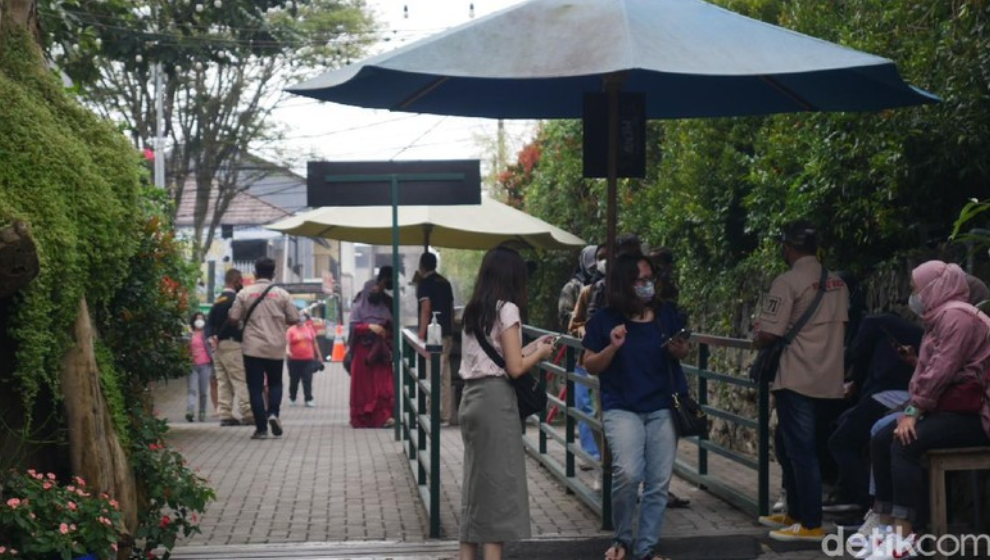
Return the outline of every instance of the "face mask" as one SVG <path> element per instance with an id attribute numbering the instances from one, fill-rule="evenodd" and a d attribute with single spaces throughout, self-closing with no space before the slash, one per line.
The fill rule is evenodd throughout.
<path id="1" fill-rule="evenodd" d="M 925 310 L 924 304 L 919 294 L 911 294 L 908 301 L 908 305 L 911 310 L 918 315 L 921 316 L 924 314 Z"/>
<path id="2" fill-rule="evenodd" d="M 634 288 L 637 297 L 644 301 L 648 301 L 652 300 L 655 294 L 654 284 L 650 283 L 645 285 L 641 285 L 637 284 Z"/>
<path id="3" fill-rule="evenodd" d="M 605 275 L 606 273 L 606 267 L 607 261 L 604 259 L 597 261 L 597 270 L 600 274 Z"/>
<path id="4" fill-rule="evenodd" d="M 194 327 L 197 329 L 203 329 L 205 326 L 205 321 L 201 319 L 198 319 L 194 321 Z"/>

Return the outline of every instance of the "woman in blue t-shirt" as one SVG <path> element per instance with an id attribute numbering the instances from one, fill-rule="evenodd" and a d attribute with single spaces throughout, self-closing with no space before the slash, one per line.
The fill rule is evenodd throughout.
<path id="1" fill-rule="evenodd" d="M 688 354 L 687 340 L 676 335 L 684 326 L 682 317 L 672 303 L 660 301 L 655 292 L 655 275 L 651 262 L 643 255 L 622 255 L 609 270 L 606 289 L 608 305 L 593 316 L 587 325 L 583 342 L 585 367 L 591 374 L 599 376 L 605 436 L 611 452 L 613 481 L 612 508 L 615 530 L 612 544 L 604 556 L 608 560 L 654 560 L 663 558 L 655 549 L 659 539 L 677 447 L 677 438 L 670 411 L 673 405 L 673 393 L 687 394 L 687 385 L 679 360 Z M 632 524 L 639 486 L 644 484 L 636 542 L 632 540 Z"/>

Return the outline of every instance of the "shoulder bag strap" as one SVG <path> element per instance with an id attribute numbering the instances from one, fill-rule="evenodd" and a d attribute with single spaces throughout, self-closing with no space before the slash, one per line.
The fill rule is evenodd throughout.
<path id="1" fill-rule="evenodd" d="M 275 283 L 272 283 L 261 293 L 259 297 L 251 306 L 248 311 L 246 315 L 243 323 L 245 329 L 252 314 L 256 308 L 265 297 L 269 291 L 275 287 Z"/>
<path id="2" fill-rule="evenodd" d="M 486 335 L 476 335 L 475 337 L 482 349 L 495 364 L 500 368 L 505 369 L 506 363 L 503 357 L 496 351 L 488 340 Z"/>
<path id="3" fill-rule="evenodd" d="M 818 289 L 814 299 L 799 319 L 783 337 L 784 344 L 788 346 L 810 319 L 817 309 L 821 301 L 826 290 L 827 277 L 828 272 L 822 263 L 821 276 Z"/>

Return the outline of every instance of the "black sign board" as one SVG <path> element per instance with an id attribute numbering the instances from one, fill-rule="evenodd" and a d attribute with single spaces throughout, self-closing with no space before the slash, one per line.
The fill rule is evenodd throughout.
<path id="1" fill-rule="evenodd" d="M 398 202 L 400 206 L 417 205 L 462 205 L 481 204 L 480 160 L 440 160 L 431 161 L 309 162 L 307 176 L 307 205 L 311 207 L 334 206 L 390 206 L 392 179 L 396 178 L 398 182 Z"/>
<path id="2" fill-rule="evenodd" d="M 645 96 L 641 93 L 631 93 L 621 92 L 619 96 L 619 125 L 617 177 L 638 178 L 645 177 L 646 160 L 645 153 L 646 120 L 645 115 Z M 583 116 L 583 177 L 603 178 L 608 176 L 608 93 L 590 93 L 584 95 Z"/>

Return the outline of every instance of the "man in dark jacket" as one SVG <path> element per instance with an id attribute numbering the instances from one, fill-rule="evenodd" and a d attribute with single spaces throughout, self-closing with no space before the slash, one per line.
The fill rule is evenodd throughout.
<path id="1" fill-rule="evenodd" d="M 231 268 L 226 272 L 224 289 L 210 310 L 207 320 L 207 334 L 215 354 L 215 368 L 218 385 L 218 410 L 221 426 L 253 425 L 254 421 L 250 405 L 241 346 L 242 334 L 237 325 L 227 320 L 229 312 L 237 293 L 242 288 L 242 274 L 237 268 Z M 240 421 L 233 416 L 232 408 L 235 398 L 241 417 Z"/>

